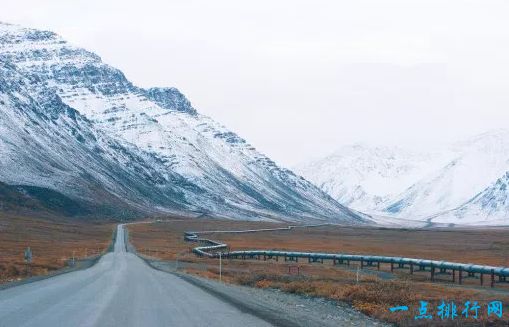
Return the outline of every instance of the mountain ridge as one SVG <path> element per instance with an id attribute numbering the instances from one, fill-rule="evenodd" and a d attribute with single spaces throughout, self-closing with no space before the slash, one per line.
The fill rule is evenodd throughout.
<path id="1" fill-rule="evenodd" d="M 71 45 L 54 33 L 10 25 L 0 25 L 0 62 L 15 72 L 4 84 L 14 85 L 24 78 L 26 86 L 22 93 L 24 98 L 44 92 L 34 103 L 24 103 L 5 88 L 1 94 L 11 97 L 11 106 L 0 105 L 6 112 L 17 106 L 39 108 L 44 115 L 59 107 L 67 109 L 53 113 L 57 121 L 72 120 L 71 115 L 77 117 L 78 125 L 63 124 L 55 128 L 48 124 L 46 133 L 37 127 L 39 117 L 31 117 L 29 127 L 47 136 L 46 143 L 66 131 L 66 144 L 59 145 L 69 153 L 49 156 L 60 165 L 81 173 L 65 173 L 53 167 L 47 167 L 50 177 L 24 180 L 26 176 L 7 176 L 8 166 L 3 165 L 4 175 L 0 174 L 0 181 L 13 185 L 30 182 L 32 186 L 40 186 L 68 193 L 75 198 L 80 196 L 71 182 L 52 185 L 49 181 L 58 181 L 65 176 L 70 181 L 79 181 L 84 190 L 91 189 L 88 180 L 99 178 L 95 186 L 117 202 L 112 208 L 126 206 L 147 214 L 162 213 L 180 210 L 209 213 L 231 218 L 254 219 L 319 220 L 356 223 L 365 221 L 365 217 L 356 213 L 341 205 L 306 180 L 287 169 L 281 168 L 237 135 L 211 119 L 198 113 L 184 95 L 175 88 L 140 88 L 131 83 L 120 70 L 103 63 L 98 55 L 84 49 Z M 7 136 L 0 132 L 0 150 L 25 138 L 30 142 L 35 136 L 19 127 L 14 134 L 20 139 L 7 140 Z M 70 163 L 65 156 L 73 159 L 81 150 L 95 158 L 90 168 L 78 161 Z M 26 158 L 25 166 L 31 164 L 30 157 L 43 156 L 42 148 L 49 153 L 56 150 L 45 145 L 40 149 L 34 149 Z M 6 161 L 24 154 L 20 147 L 1 152 Z M 93 202 L 101 202 L 97 197 L 87 197 Z M 30 174 L 41 175 L 40 171 L 32 169 Z M 95 149 L 93 144 L 103 142 Z"/>
<path id="2" fill-rule="evenodd" d="M 486 192 L 509 168 L 509 130 L 499 129 L 480 134 L 462 141 L 455 142 L 434 152 L 417 152 L 408 156 L 408 150 L 398 150 L 394 147 L 374 147 L 366 146 L 357 152 L 352 151 L 356 146 L 344 147 L 337 151 L 335 155 L 296 167 L 298 172 L 335 197 L 339 202 L 358 210 L 377 216 L 386 216 L 414 220 L 429 220 L 439 223 L 473 223 L 475 215 L 486 224 L 490 224 L 490 219 L 504 219 L 509 224 L 509 211 L 497 213 L 496 218 L 486 209 L 468 213 L 469 219 L 465 219 L 466 213 L 461 216 L 458 212 L 468 211 L 465 207 L 481 193 Z M 374 191 L 368 192 L 370 184 L 386 183 L 391 185 L 393 192 Z M 396 174 L 384 179 L 376 174 L 387 174 L 392 171 Z M 385 165 L 388 160 L 397 170 L 386 169 Z M 351 194 L 351 198 L 342 198 L 338 195 Z M 339 189 L 338 193 L 330 192 L 335 188 Z M 348 166 L 353 167 L 353 176 Z M 398 168 L 410 166 L 408 170 Z M 364 193 L 357 192 L 360 188 Z M 491 199 L 491 205 L 496 206 Z M 382 150 L 383 155 L 378 154 Z"/>
<path id="3" fill-rule="evenodd" d="M 507 225 L 509 214 L 509 170 L 493 184 L 488 187 L 471 199 L 457 208 L 435 215 L 430 218 L 430 222 L 437 221 L 446 223 L 451 222 L 459 222 L 463 224 L 482 224 L 485 222 L 504 225 Z"/>

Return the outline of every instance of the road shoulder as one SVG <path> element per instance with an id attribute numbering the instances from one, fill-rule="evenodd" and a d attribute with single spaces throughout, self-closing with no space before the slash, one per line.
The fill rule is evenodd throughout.
<path id="1" fill-rule="evenodd" d="M 357 311 L 346 304 L 324 299 L 285 293 L 279 290 L 269 289 L 261 289 L 222 283 L 212 280 L 180 272 L 175 272 L 172 263 L 161 261 L 144 259 L 152 268 L 176 275 L 187 282 L 196 286 L 219 299 L 236 307 L 240 310 L 258 317 L 276 326 L 377 326 L 389 326 L 389 325 L 371 318 Z"/>

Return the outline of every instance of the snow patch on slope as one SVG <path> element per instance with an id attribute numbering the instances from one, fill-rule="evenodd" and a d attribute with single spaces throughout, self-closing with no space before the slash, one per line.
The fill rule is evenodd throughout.
<path id="1" fill-rule="evenodd" d="M 472 199 L 457 208 L 435 216 L 431 218 L 431 221 L 450 222 L 473 225 L 509 225 L 509 172 L 507 172 L 501 177 L 495 183 L 481 192 Z"/>
<path id="2" fill-rule="evenodd" d="M 357 144 L 350 146 L 344 146 L 333 154 L 321 159 L 296 167 L 295 170 L 330 194 L 341 203 L 354 209 L 366 212 L 379 212 L 387 200 L 402 192 L 409 187 L 416 181 L 432 171 L 444 161 L 439 154 L 419 154 L 395 147 L 376 147 L 365 145 Z"/>
<path id="3" fill-rule="evenodd" d="M 487 189 L 509 170 L 509 131 L 501 129 L 485 133 L 445 147 L 439 151 L 431 153 L 415 153 L 396 148 L 384 147 L 373 147 L 357 145 L 344 147 L 331 156 L 297 167 L 297 171 L 330 194 L 341 203 L 358 210 L 370 213 L 375 217 L 400 218 L 406 220 L 426 221 L 462 224 L 485 223 L 503 220 L 509 213 L 506 209 L 503 194 L 496 197 Z M 486 193 L 482 200 L 484 204 L 480 204 L 478 196 L 481 192 Z M 491 207 L 497 207 L 497 214 L 491 211 Z"/>
<path id="4" fill-rule="evenodd" d="M 449 152 L 451 158 L 447 164 L 433 173 L 418 181 L 405 191 L 386 202 L 386 212 L 411 219 L 418 219 L 430 216 L 440 212 L 453 209 L 468 201 L 490 185 L 509 169 L 509 131 L 498 130 L 477 136 L 468 140 L 454 144 Z"/>
<path id="5" fill-rule="evenodd" d="M 54 33 L 0 24 L 0 61 L 15 66 L 16 70 L 31 81 L 32 86 L 28 93 L 40 88 L 58 98 L 64 105 L 78 111 L 93 130 L 117 143 L 111 146 L 131 149 L 134 157 L 141 153 L 148 158 L 141 171 L 151 169 L 151 173 L 158 176 L 149 181 L 157 195 L 157 200 L 147 193 L 138 198 L 152 208 L 170 209 L 177 205 L 164 199 L 176 199 L 179 206 L 204 213 L 237 218 L 264 219 L 310 220 L 314 219 L 334 221 L 357 222 L 364 220 L 361 216 L 342 206 L 328 195 L 307 181 L 288 170 L 280 167 L 241 138 L 210 118 L 199 114 L 185 97 L 175 88 L 139 88 L 126 79 L 122 72 L 103 63 L 98 55 L 69 44 Z M 109 191 L 113 192 L 121 185 L 110 183 Z M 129 169 L 130 162 L 126 161 L 118 164 L 129 166 L 121 168 Z M 76 160 L 70 156 L 67 160 Z M 94 177 L 93 172 L 86 172 Z"/>

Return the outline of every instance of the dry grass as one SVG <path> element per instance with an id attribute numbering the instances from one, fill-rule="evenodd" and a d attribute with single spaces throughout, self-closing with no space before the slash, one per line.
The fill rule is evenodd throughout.
<path id="1" fill-rule="evenodd" d="M 26 277 L 23 253 L 26 247 L 31 247 L 33 254 L 33 260 L 31 269 L 32 275 L 43 275 L 65 266 L 67 260 L 74 254 L 77 259 L 98 254 L 105 250 L 111 242 L 112 232 L 115 225 L 110 223 L 100 223 L 57 220 L 50 220 L 2 215 L 0 219 L 0 283 L 21 279 Z"/>
<path id="2" fill-rule="evenodd" d="M 509 304 L 509 292 L 493 293 L 489 287 L 478 288 L 479 280 L 465 279 L 465 287 L 455 286 L 449 283 L 429 283 L 429 273 L 417 273 L 411 277 L 406 271 L 396 271 L 396 280 L 381 280 L 375 275 L 361 273 L 357 284 L 355 267 L 334 267 L 329 263 L 319 264 L 266 261 L 223 260 L 223 281 L 258 287 L 278 288 L 288 292 L 322 297 L 349 303 L 359 310 L 371 316 L 401 325 L 417 325 L 413 317 L 417 314 L 420 299 L 429 301 L 429 309 L 435 316 L 435 320 L 420 323 L 424 325 L 455 326 L 470 324 L 507 325 L 507 311 L 503 320 L 489 320 L 485 314 L 485 306 L 489 301 L 500 300 Z M 509 245 L 508 230 L 403 230 L 368 228 L 334 227 L 329 226 L 316 228 L 246 234 L 213 234 L 206 237 L 227 242 L 233 250 L 258 248 L 265 249 L 319 251 L 403 256 L 497 265 L 508 265 Z M 150 256 L 173 261 L 179 252 L 179 260 L 189 262 L 187 271 L 211 278 L 218 278 L 217 260 L 194 257 L 189 251 L 195 244 L 183 241 L 183 231 L 200 230 L 282 227 L 281 224 L 203 220 L 176 220 L 172 222 L 129 226 L 131 241 L 138 250 L 150 249 Z M 458 306 L 458 318 L 454 321 L 441 321 L 436 316 L 436 307 L 442 300 L 455 302 Z M 484 307 L 480 311 L 482 320 L 460 319 L 464 301 L 477 301 Z M 398 305 L 408 305 L 410 309 L 408 313 L 390 313 L 387 308 Z M 300 267 L 300 275 L 288 274 L 288 266 Z M 441 276 L 442 281 L 450 280 L 450 276 Z M 388 270 L 388 266 L 381 266 L 382 270 Z"/>
<path id="3" fill-rule="evenodd" d="M 237 229 L 264 228 L 282 227 L 287 226 L 273 223 L 247 222 L 238 222 L 219 220 L 176 219 L 166 222 L 147 224 L 128 225 L 129 232 L 129 240 L 140 253 L 153 256 L 167 260 L 174 260 L 179 253 L 179 258 L 188 259 L 195 259 L 195 255 L 190 255 L 191 251 L 195 244 L 184 241 L 183 236 L 184 232 L 194 230 L 198 231 L 205 230 L 215 230 L 222 229 L 226 230 Z"/>
<path id="4" fill-rule="evenodd" d="M 497 300 L 509 303 L 509 296 L 490 293 L 489 289 L 481 290 L 467 289 L 450 287 L 443 284 L 434 284 L 427 282 L 412 281 L 408 279 L 382 280 L 373 275 L 360 274 L 358 284 L 356 280 L 356 272 L 326 265 L 308 264 L 300 264 L 300 274 L 288 274 L 288 264 L 274 262 L 225 260 L 222 271 L 223 281 L 252 287 L 281 289 L 286 292 L 303 295 L 320 297 L 348 303 L 361 312 L 384 321 L 395 323 L 402 326 L 426 325 L 453 326 L 462 326 L 469 323 L 489 323 L 496 326 L 507 326 L 507 312 L 503 320 L 487 319 L 484 306 L 490 301 Z M 436 307 L 443 301 L 454 301 L 458 306 L 459 317 L 465 301 L 477 301 L 484 307 L 480 312 L 479 320 L 456 318 L 454 322 L 440 319 L 436 316 L 437 311 Z M 188 268 L 188 272 L 212 279 L 218 279 L 218 271 L 217 262 L 210 262 L 205 269 Z M 413 320 L 418 311 L 420 300 L 428 301 L 430 313 L 434 314 L 434 320 L 420 323 Z M 405 313 L 391 313 L 387 310 L 393 306 L 406 305 L 411 309 Z"/>
<path id="5" fill-rule="evenodd" d="M 276 288 L 291 293 L 325 298 L 349 303 L 358 310 L 372 317 L 404 326 L 413 326 L 418 324 L 414 318 L 418 311 L 419 301 L 424 300 L 429 301 L 429 311 L 435 316 L 432 321 L 426 321 L 423 325 L 433 324 L 454 326 L 459 324 L 474 323 L 474 319 L 467 319 L 460 317 L 464 302 L 475 300 L 484 305 L 495 298 L 482 292 L 460 289 L 450 289 L 440 285 L 404 280 L 385 281 L 374 278 L 361 278 L 359 283 L 354 282 L 353 275 L 350 281 L 339 280 L 334 278 L 325 278 L 305 276 L 289 276 L 285 274 L 248 273 L 244 274 L 237 274 L 233 281 L 242 285 L 265 288 Z M 458 318 L 453 321 L 442 321 L 436 315 L 437 311 L 436 307 L 440 304 L 442 300 L 455 302 L 458 306 Z M 490 322 L 495 325 L 507 326 L 507 321 L 488 319 L 485 311 L 480 311 L 479 321 Z M 404 313 L 389 313 L 388 308 L 401 305 L 408 305 L 411 311 Z M 505 304 L 509 300 L 508 296 L 499 297 L 496 300 L 505 300 Z"/>
<path id="6" fill-rule="evenodd" d="M 290 233 L 283 231 L 278 231 L 255 234 L 223 234 L 211 235 L 210 238 L 226 241 L 234 249 L 252 248 L 269 249 L 275 248 L 279 249 L 336 252 L 358 254 L 372 254 L 392 256 L 399 256 L 474 263 L 501 266 L 509 266 L 509 229 L 467 230 L 416 230 L 344 227 L 334 226 L 320 227 L 294 230 Z"/>

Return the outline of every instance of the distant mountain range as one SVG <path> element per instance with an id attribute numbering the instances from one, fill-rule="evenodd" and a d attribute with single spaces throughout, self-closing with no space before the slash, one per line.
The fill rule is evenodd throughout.
<path id="1" fill-rule="evenodd" d="M 509 224 L 509 205 L 507 201 L 508 192 L 506 187 L 509 168 L 509 130 L 498 130 L 483 134 L 430 153 L 413 152 L 393 147 L 375 147 L 363 145 L 346 146 L 329 156 L 299 165 L 295 170 L 330 194 L 341 203 L 354 209 L 377 215 L 441 223 L 466 224 Z"/>
<path id="2" fill-rule="evenodd" d="M 150 215 L 182 213 L 242 219 L 273 219 L 359 223 L 365 221 L 365 216 L 349 210 L 320 189 L 291 171 L 278 166 L 237 135 L 208 117 L 201 115 L 176 88 L 141 88 L 128 81 L 122 72 L 102 62 L 96 54 L 70 44 L 54 33 L 0 23 L 0 210 L 39 210 L 74 216 L 108 216 L 128 218 Z"/>

